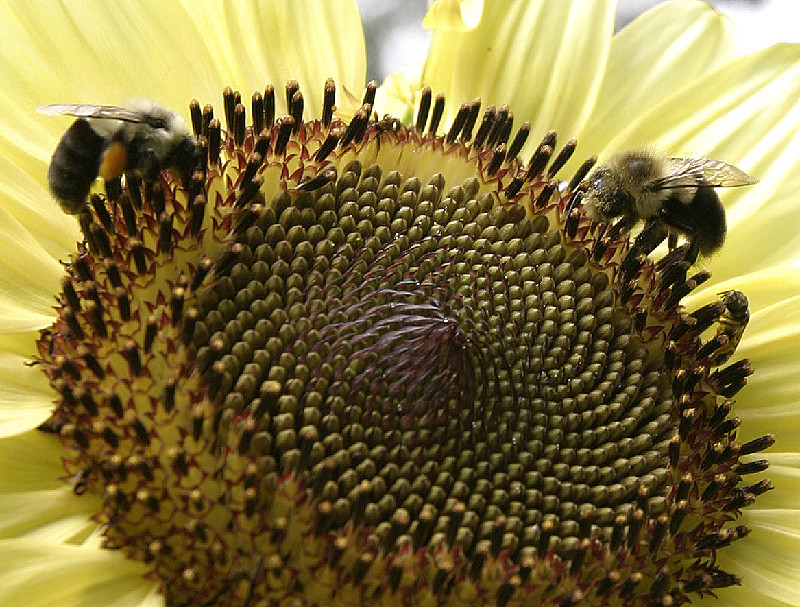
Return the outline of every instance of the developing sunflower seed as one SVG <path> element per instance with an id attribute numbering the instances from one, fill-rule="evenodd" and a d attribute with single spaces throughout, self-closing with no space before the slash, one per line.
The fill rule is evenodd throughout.
<path id="1" fill-rule="evenodd" d="M 53 415 L 40 429 L 61 435 L 67 477 L 75 493 L 98 495 L 106 545 L 148 564 L 169 606 L 342 605 L 675 605 L 740 580 L 716 565 L 716 552 L 750 532 L 746 525 L 725 525 L 771 486 L 744 478 L 765 468 L 765 462 L 738 459 L 772 446 L 772 435 L 740 444 L 731 400 L 753 370 L 749 361 L 734 358 L 747 300 L 738 290 L 695 312 L 683 310 L 681 299 L 709 277 L 707 272 L 688 273 L 687 245 L 653 259 L 665 232 L 635 240 L 591 221 L 581 203 L 593 158 L 571 176 L 559 172 L 577 147 L 549 132 L 528 161 L 517 156 L 531 127 L 514 130 L 510 108 L 487 108 L 479 124 L 480 103 L 467 102 L 447 133 L 439 130 L 445 100 L 426 89 L 412 123 L 372 115 L 373 87 L 349 124 L 334 117 L 335 86 L 327 82 L 321 121 L 305 119 L 302 93 L 294 82 L 286 86 L 287 115 L 276 117 L 274 88 L 253 95 L 250 118 L 235 91 L 224 91 L 224 129 L 210 106 L 190 105 L 194 139 L 191 170 L 131 171 L 82 208 L 83 241 L 68 262 L 54 324 L 39 337 L 39 362 L 58 396 Z"/>

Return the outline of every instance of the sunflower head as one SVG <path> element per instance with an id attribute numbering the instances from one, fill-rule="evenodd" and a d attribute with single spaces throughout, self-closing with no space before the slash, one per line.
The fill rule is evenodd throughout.
<path id="1" fill-rule="evenodd" d="M 554 131 L 547 134 L 526 164 L 517 157 L 531 129 L 524 123 L 514 134 L 510 108 L 463 103 L 447 133 L 438 132 L 445 100 L 424 89 L 413 124 L 373 116 L 374 86 L 348 124 L 334 117 L 335 86 L 327 82 L 321 120 L 304 120 L 304 98 L 295 82 L 285 87 L 288 114 L 276 119 L 273 87 L 253 95 L 249 120 L 239 93 L 224 91 L 224 131 L 211 106 L 190 105 L 195 140 L 181 154 L 191 168 L 169 159 L 154 174 L 134 169 L 93 196 L 82 214 L 84 237 L 66 266 L 54 324 L 40 335 L 38 360 L 58 396 L 55 411 L 41 428 L 61 435 L 67 477 L 75 492 L 99 495 L 106 546 L 148 564 L 169 605 L 265 605 L 280 601 L 306 605 L 428 604 L 673 605 L 739 580 L 715 565 L 715 552 L 748 533 L 735 516 L 771 485 L 741 483 L 747 474 L 767 467 L 764 461 L 741 463 L 739 457 L 769 447 L 773 437 L 738 443 L 731 400 L 753 369 L 746 359 L 728 364 L 749 315 L 746 297 L 736 290 L 689 314 L 680 301 L 710 275 L 690 268 L 685 244 L 654 260 L 651 255 L 667 233 L 648 231 L 631 243 L 621 228 L 607 230 L 584 215 L 581 202 L 593 157 L 566 181 L 557 175 L 576 148 L 573 140 L 558 148 Z"/>

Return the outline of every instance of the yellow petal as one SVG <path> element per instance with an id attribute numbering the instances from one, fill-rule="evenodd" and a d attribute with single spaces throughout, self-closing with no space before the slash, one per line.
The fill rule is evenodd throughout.
<path id="1" fill-rule="evenodd" d="M 17 436 L 11 436 L 0 439 L 0 467 L 3 471 L 0 484 L 0 537 L 31 536 L 35 535 L 52 541 L 57 535 L 61 541 L 81 539 L 97 526 L 88 517 L 99 510 L 99 499 L 93 495 L 76 496 L 71 487 L 63 482 L 64 472 L 60 463 L 61 451 L 59 439 L 32 429 Z"/>
<path id="2" fill-rule="evenodd" d="M 120 551 L 101 550 L 43 542 L 39 540 L 15 539 L 0 541 L 0 603 L 5 607 L 81 607 L 88 606 L 119 607 L 163 607 L 163 600 L 155 593 L 155 585 L 142 578 L 147 566 L 127 559 Z"/>
<path id="3" fill-rule="evenodd" d="M 125 2 L 120 0 L 98 4 L 87 0 L 64 2 L 35 3 L 13 0 L 0 7 L 0 16 L 4 25 L 4 43 L 0 60 L 0 71 L 7 93 L 28 109 L 49 102 L 117 103 L 129 97 L 147 97 L 182 110 L 193 96 L 204 102 L 218 102 L 223 85 L 230 85 L 241 90 L 244 100 L 270 81 L 280 88 L 287 79 L 297 79 L 309 99 L 305 105 L 319 113 L 324 80 L 329 76 L 358 91 L 363 87 L 366 64 L 363 35 L 356 5 L 352 0 L 332 0 L 321 3 L 284 0 L 202 3 Z M 67 57 L 65 61 L 53 61 L 54 57 Z"/>
<path id="4" fill-rule="evenodd" d="M 427 29 L 438 29 L 444 31 L 468 31 L 475 28 L 480 20 L 483 8 L 483 0 L 435 0 L 422 22 L 422 26 Z"/>
<path id="5" fill-rule="evenodd" d="M 31 354 L 18 354 L 2 347 L 8 341 L 0 337 L 0 387 L 0 437 L 16 435 L 36 427 L 47 417 L 52 409 L 55 396 L 44 375 L 38 368 L 30 365 Z M 28 349 L 32 350 L 34 339 L 28 334 Z"/>
<path id="6" fill-rule="evenodd" d="M 797 566 L 797 555 L 800 551 L 800 510 L 784 510 L 746 510 L 742 520 L 754 531 L 745 539 L 735 543 L 732 547 L 719 551 L 719 563 L 724 569 L 735 572 L 743 578 L 743 583 L 772 599 L 796 605 L 800 600 L 800 570 Z"/>
<path id="7" fill-rule="evenodd" d="M 99 500 L 93 496 L 77 497 L 68 486 L 63 486 L 58 489 L 44 491 L 9 493 L 4 493 L 0 502 L 0 538 L 25 537 L 32 539 L 37 537 L 49 542 L 72 542 L 89 534 L 97 525 L 89 519 L 90 515 L 99 510 Z"/>
<path id="8" fill-rule="evenodd" d="M 775 488 L 758 497 L 755 503 L 751 508 L 755 510 L 768 510 L 785 509 L 800 510 L 800 452 L 773 452 L 773 449 L 781 449 L 780 438 L 774 447 L 758 457 L 768 459 L 770 465 L 766 471 L 748 478 L 747 483 L 757 482 L 763 478 L 769 478 Z M 775 428 L 777 434 L 781 435 L 780 428 Z"/>
<path id="9" fill-rule="evenodd" d="M 715 590 L 715 597 L 709 594 L 702 598 L 692 598 L 691 607 L 795 607 L 797 602 L 785 602 L 766 595 L 759 590 L 754 589 L 745 580 L 741 586 L 737 586 Z"/>
<path id="10" fill-rule="evenodd" d="M 0 476 L 0 494 L 32 491 L 51 490 L 63 487 L 63 483 L 58 479 L 65 474 L 59 460 L 63 453 L 59 439 L 35 430 L 31 430 L 14 436 L 0 438 L 0 468 L 3 472 Z"/>
<path id="11" fill-rule="evenodd" d="M 0 309 L 3 313 L 0 317 L 0 332 L 33 330 L 45 327 L 52 322 L 53 293 L 57 292 L 63 269 L 55 259 L 45 252 L 34 237 L 0 205 L 0 246 L 4 252 L 0 259 Z M 20 260 L 24 254 L 24 263 Z"/>
<path id="12" fill-rule="evenodd" d="M 732 24 L 705 2 L 694 0 L 677 0 L 659 4 L 634 20 L 613 37 L 610 48 L 607 69 L 589 122 L 579 135 L 576 161 L 580 162 L 584 156 L 596 153 L 635 117 L 647 112 L 653 105 L 713 70 L 731 58 L 734 36 Z"/>
<path id="13" fill-rule="evenodd" d="M 576 135 L 587 120 L 602 80 L 614 19 L 614 1 L 601 1 L 588 3 L 568 0 L 549 2 L 539 1 L 527 2 L 486 2 L 480 24 L 470 32 L 435 31 L 421 83 L 431 86 L 434 93 L 443 92 L 448 102 L 445 125 L 462 103 L 480 96 L 484 106 L 508 104 L 514 113 L 515 125 L 531 121 L 531 146 L 535 145 L 546 131 L 556 128 L 563 141 Z"/>
<path id="14" fill-rule="evenodd" d="M 422 66 L 418 63 L 413 63 L 399 70 L 390 73 L 376 92 L 375 108 L 379 116 L 387 114 L 397 117 L 408 125 L 412 119 L 415 100 L 421 87 L 420 83 Z"/>
<path id="15" fill-rule="evenodd" d="M 223 77 L 212 85 L 217 90 L 208 101 L 217 101 L 222 86 L 230 85 L 241 90 L 243 99 L 248 100 L 253 91 L 263 90 L 266 83 L 275 85 L 279 108 L 283 108 L 283 87 L 288 79 L 297 80 L 305 99 L 305 108 L 309 115 L 321 116 L 324 82 L 329 77 L 335 78 L 338 87 L 344 87 L 359 96 L 364 86 L 366 71 L 366 57 L 363 33 L 356 3 L 350 0 L 328 0 L 322 2 L 287 0 L 264 2 L 253 0 L 240 2 L 198 3 L 186 0 L 187 11 L 205 43 L 215 71 Z"/>
<path id="16" fill-rule="evenodd" d="M 36 246 L 50 257 L 50 262 L 65 258 L 69 250 L 74 248 L 76 241 L 81 240 L 76 219 L 63 213 L 45 185 L 49 155 L 46 160 L 29 155 L 21 146 L 25 146 L 25 140 L 11 141 L 0 136 L 0 207 L 21 224 L 36 241 Z M 33 123 L 45 117 L 37 116 L 37 118 L 25 117 L 24 122 L 32 127 Z M 6 126 L 8 118 L 4 119 L 0 118 L 0 132 Z M 57 140 L 53 139 L 51 146 L 55 147 Z M 65 128 L 68 123 L 57 122 Z M 4 110 L 0 106 L 0 117 Z"/>
<path id="17" fill-rule="evenodd" d="M 179 3 L 131 2 L 116 1 L 96 3 L 86 0 L 65 2 L 29 3 L 22 0 L 11 0 L 0 8 L 4 29 L 2 75 L 6 92 L 29 109 L 48 102 L 117 103 L 132 95 L 150 97 L 169 105 L 184 108 L 188 94 L 212 95 L 220 84 L 204 40 L 204 33 L 196 28 L 188 12 Z"/>

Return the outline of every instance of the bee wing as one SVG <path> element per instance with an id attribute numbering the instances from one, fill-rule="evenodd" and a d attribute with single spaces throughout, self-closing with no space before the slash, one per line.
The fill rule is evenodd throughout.
<path id="1" fill-rule="evenodd" d="M 703 185 L 714 187 L 733 187 L 754 184 L 758 181 L 734 165 L 718 160 L 703 157 L 685 158 L 674 157 L 668 159 L 670 169 L 666 175 L 652 181 L 651 186 L 655 189 L 665 189 Z"/>
<path id="2" fill-rule="evenodd" d="M 134 111 L 124 108 L 114 106 L 87 104 L 49 104 L 37 108 L 38 113 L 48 115 L 67 115 L 86 118 L 101 119 L 111 119 L 120 120 L 128 122 L 143 122 L 143 117 L 141 112 Z"/>
<path id="3" fill-rule="evenodd" d="M 709 159 L 703 159 L 702 165 L 703 173 L 703 178 L 706 184 L 715 187 L 736 187 L 746 185 L 756 184 L 759 180 L 749 175 L 737 167 L 719 160 Z"/>

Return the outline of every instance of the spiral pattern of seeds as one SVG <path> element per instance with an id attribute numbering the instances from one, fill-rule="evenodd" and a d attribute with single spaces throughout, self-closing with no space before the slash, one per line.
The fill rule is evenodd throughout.
<path id="1" fill-rule="evenodd" d="M 464 104 L 447 135 L 435 133 L 445 105 L 425 90 L 414 126 L 371 118 L 371 91 L 349 125 L 332 118 L 333 86 L 328 82 L 322 121 L 303 121 L 302 95 L 292 83 L 287 88 L 287 116 L 275 123 L 273 89 L 254 95 L 252 128 L 236 93 L 223 94 L 228 132 L 222 132 L 210 106 L 190 108 L 201 154 L 191 182 L 182 184 L 168 172 L 151 184 L 132 177 L 93 200 L 93 213 L 64 280 L 57 320 L 39 341 L 40 362 L 58 395 L 56 410 L 42 429 L 59 432 L 67 452 L 66 467 L 75 491 L 99 494 L 107 546 L 150 564 L 170 605 L 305 605 L 532 605 L 679 604 L 692 595 L 739 581 L 714 565 L 714 551 L 747 534 L 747 527 L 727 524 L 770 483 L 739 486 L 742 476 L 766 468 L 764 460 L 741 464 L 739 457 L 771 446 L 772 435 L 742 445 L 735 440 L 736 418 L 729 417 L 733 397 L 751 371 L 747 360 L 717 367 L 730 325 L 725 298 L 686 315 L 679 300 L 707 277 L 702 271 L 688 277 L 681 247 L 655 263 L 648 256 L 657 244 L 640 237 L 631 244 L 594 227 L 580 212 L 580 185 L 592 161 L 560 188 L 555 177 L 576 146 L 570 141 L 551 163 L 556 134 L 549 132 L 525 167 L 515 158 L 528 134 L 525 124 L 509 144 L 513 115 L 490 107 L 477 129 L 478 104 Z M 716 337 L 701 339 L 714 326 Z"/>

